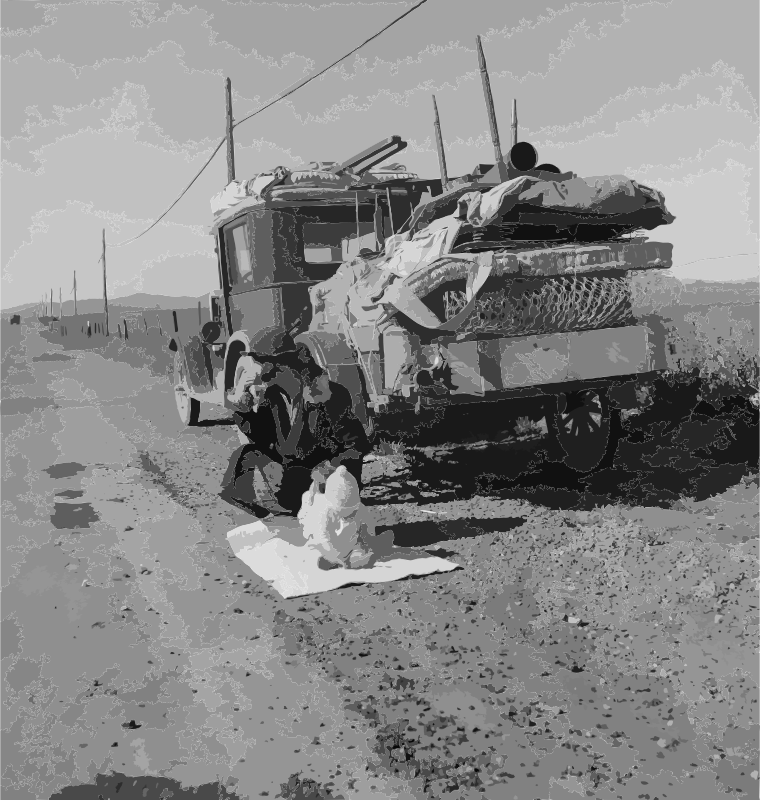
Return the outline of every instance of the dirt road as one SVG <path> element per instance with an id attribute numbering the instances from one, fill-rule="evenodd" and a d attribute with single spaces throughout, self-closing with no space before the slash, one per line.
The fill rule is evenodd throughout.
<path id="1" fill-rule="evenodd" d="M 714 413 L 703 407 L 681 427 L 630 420 L 616 462 L 586 481 L 545 461 L 541 432 L 525 427 L 500 442 L 378 453 L 366 462 L 366 497 L 379 523 L 393 528 L 397 544 L 438 548 L 463 567 L 454 573 L 373 586 L 354 586 L 319 596 L 284 601 L 231 554 L 225 534 L 250 518 L 221 501 L 216 491 L 238 437 L 220 413 L 187 431 L 178 422 L 170 383 L 146 369 L 88 352 L 59 352 L 26 325 L 18 343 L 3 343 L 2 649 L 5 696 L 3 719 L 3 793 L 15 798 L 106 798 L 122 782 L 121 796 L 165 797 L 201 786 L 196 797 L 218 797 L 219 784 L 241 797 L 308 796 L 300 781 L 313 779 L 317 796 L 353 798 L 542 798 L 724 797 L 727 789 L 758 795 L 758 515 L 754 412 L 740 407 Z"/>

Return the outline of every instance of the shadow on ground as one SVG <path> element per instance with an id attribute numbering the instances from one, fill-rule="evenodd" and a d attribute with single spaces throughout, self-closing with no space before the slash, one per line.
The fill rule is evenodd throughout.
<path id="1" fill-rule="evenodd" d="M 182 787 L 181 783 L 170 778 L 161 777 L 129 776 L 118 772 L 106 775 L 100 774 L 96 775 L 94 784 L 69 786 L 64 788 L 52 795 L 51 800 L 104 800 L 118 797 L 122 800 L 136 800 L 140 798 L 192 798 L 196 800 L 218 800 L 227 790 L 225 784 L 219 782 L 207 783 L 198 786 Z"/>
<path id="2" fill-rule="evenodd" d="M 219 419 L 205 419 L 199 420 L 195 427 L 207 428 L 211 427 L 232 426 L 236 424 L 234 419 L 230 418 L 223 418 Z"/>
<path id="3" fill-rule="evenodd" d="M 454 540 L 478 537 L 488 533 L 506 532 L 520 527 L 526 522 L 525 518 L 519 517 L 512 518 L 488 519 L 473 518 L 450 520 L 428 520 L 394 524 L 394 545 L 405 547 L 425 547 L 446 540 Z"/>
<path id="4" fill-rule="evenodd" d="M 593 473 L 584 475 L 550 459 L 547 436 L 535 431 L 528 435 L 502 438 L 483 430 L 481 442 L 472 441 L 453 445 L 400 448 L 395 458 L 396 470 L 367 478 L 363 499 L 368 505 L 401 502 L 429 503 L 463 500 L 477 495 L 502 499 L 521 499 L 555 509 L 589 510 L 597 506 L 616 503 L 669 507 L 684 497 L 702 500 L 727 490 L 744 476 L 759 470 L 758 410 L 744 397 L 725 397 L 711 403 L 701 399 L 698 381 L 661 390 L 650 408 L 623 421 L 613 420 L 618 432 L 618 446 Z"/>

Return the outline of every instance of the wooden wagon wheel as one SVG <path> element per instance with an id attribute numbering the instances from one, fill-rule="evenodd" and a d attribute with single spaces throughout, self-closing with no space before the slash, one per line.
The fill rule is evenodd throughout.
<path id="1" fill-rule="evenodd" d="M 611 408 L 609 401 L 604 391 L 598 388 L 558 395 L 555 411 L 547 414 L 548 432 L 558 455 L 565 464 L 576 471 L 584 473 L 593 471 L 606 456 L 612 453 L 617 445 L 617 436 L 612 432 L 611 415 L 617 411 Z"/>

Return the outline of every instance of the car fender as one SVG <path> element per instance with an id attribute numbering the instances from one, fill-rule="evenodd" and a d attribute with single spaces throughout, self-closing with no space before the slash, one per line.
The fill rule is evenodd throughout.
<path id="1" fill-rule="evenodd" d="M 237 364 L 242 354 L 250 350 L 250 340 L 246 333 L 238 331 L 229 338 L 226 344 L 224 373 L 225 377 L 224 384 L 225 402 L 227 405 L 226 395 L 234 386 L 234 380 Z"/>
<path id="2" fill-rule="evenodd" d="M 308 331 L 294 337 L 295 343 L 305 345 L 318 365 L 327 372 L 330 380 L 344 386 L 352 395 L 354 412 L 362 423 L 367 433 L 371 435 L 373 427 L 367 404 L 369 399 L 360 366 L 352 349 L 343 337 L 337 334 L 321 331 Z"/>

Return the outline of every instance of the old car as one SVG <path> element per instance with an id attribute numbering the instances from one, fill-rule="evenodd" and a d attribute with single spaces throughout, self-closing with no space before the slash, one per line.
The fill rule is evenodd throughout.
<path id="1" fill-rule="evenodd" d="M 436 116 L 441 178 L 424 181 L 398 164 L 379 165 L 407 146 L 395 135 L 342 162 L 315 162 L 296 172 L 280 167 L 245 181 L 232 181 L 211 200 L 220 288 L 209 296 L 209 320 L 200 331 L 175 335 L 175 389 L 179 413 L 186 424 L 197 423 L 202 401 L 232 407 L 238 363 L 243 354 L 264 361 L 285 348 L 303 344 L 332 379 L 350 389 L 356 411 L 369 433 L 379 427 L 409 436 L 423 427 L 408 418 L 458 407 L 544 419 L 561 459 L 578 471 L 593 469 L 615 444 L 615 414 L 647 399 L 647 384 L 668 366 L 666 332 L 645 302 L 649 276 L 672 265 L 672 245 L 648 240 L 646 232 L 674 220 L 661 193 L 620 175 L 583 177 L 539 161 L 532 144 L 517 141 L 517 118 L 513 104 L 513 145 L 502 157 L 494 117 L 490 114 L 496 164 L 480 164 L 469 174 L 449 180 Z M 285 369 L 281 378 L 286 392 L 298 390 Z"/>

